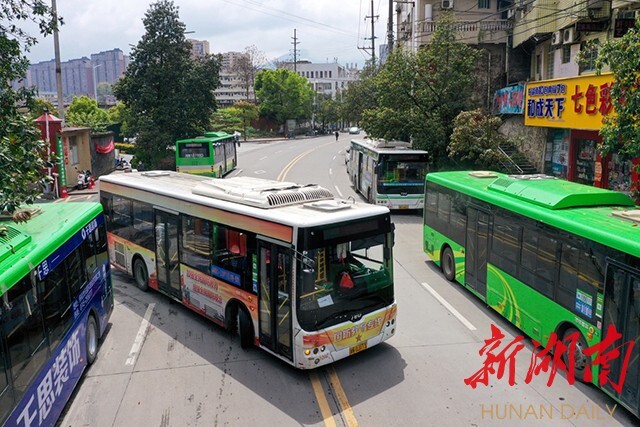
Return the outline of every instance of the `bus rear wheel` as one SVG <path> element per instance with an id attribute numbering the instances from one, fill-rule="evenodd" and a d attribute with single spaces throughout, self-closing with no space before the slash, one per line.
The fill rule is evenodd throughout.
<path id="1" fill-rule="evenodd" d="M 455 259 L 452 251 L 450 247 L 446 247 L 443 251 L 441 257 L 441 268 L 444 275 L 447 280 L 451 281 L 455 281 L 455 273 L 456 275 L 455 266 Z"/>
<path id="2" fill-rule="evenodd" d="M 148 289 L 148 273 L 145 262 L 140 258 L 136 258 L 134 262 L 133 268 L 134 278 L 137 286 L 140 290 L 145 291 Z"/>
<path id="3" fill-rule="evenodd" d="M 254 339 L 253 329 L 250 317 L 246 311 L 242 308 L 238 308 L 237 317 L 237 331 L 240 338 L 241 348 L 246 349 L 252 347 Z"/>
<path id="4" fill-rule="evenodd" d="M 569 347 L 562 356 L 568 370 L 570 366 L 570 357 L 573 357 L 573 370 L 574 378 L 582 382 L 586 382 L 585 377 L 587 370 L 590 370 L 591 358 L 583 352 L 588 348 L 588 346 L 585 339 L 578 329 L 571 327 L 565 331 L 563 338 L 563 342 Z M 572 340 L 571 336 L 575 334 L 579 337 L 575 345 L 575 351 L 570 351 L 570 344 Z"/>
<path id="5" fill-rule="evenodd" d="M 89 315 L 87 320 L 86 331 L 86 352 L 87 364 L 92 364 L 95 360 L 97 355 L 98 347 L 98 332 L 97 323 L 93 315 Z"/>

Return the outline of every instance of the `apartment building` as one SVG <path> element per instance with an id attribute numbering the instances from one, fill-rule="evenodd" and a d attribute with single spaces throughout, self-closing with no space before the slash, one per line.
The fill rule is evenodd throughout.
<path id="1" fill-rule="evenodd" d="M 202 40 L 188 39 L 187 41 L 191 43 L 191 56 L 195 58 L 200 57 L 204 57 L 210 54 L 210 45 L 208 41 Z"/>
<path id="2" fill-rule="evenodd" d="M 220 87 L 215 90 L 216 99 L 220 108 L 229 107 L 240 101 L 246 101 L 253 102 L 255 99 L 254 91 L 252 85 L 247 86 L 246 83 L 234 69 L 237 60 L 247 55 L 245 53 L 237 52 L 228 52 L 222 53 L 222 61 L 220 73 Z"/>
<path id="3" fill-rule="evenodd" d="M 347 89 L 350 82 L 357 80 L 359 76 L 359 71 L 356 64 L 344 66 L 340 65 L 336 62 L 328 63 L 314 63 L 304 60 L 295 63 L 287 62 L 280 65 L 282 67 L 294 71 L 299 75 L 308 79 L 316 93 L 331 96 L 334 100 L 341 94 L 343 90 Z"/>

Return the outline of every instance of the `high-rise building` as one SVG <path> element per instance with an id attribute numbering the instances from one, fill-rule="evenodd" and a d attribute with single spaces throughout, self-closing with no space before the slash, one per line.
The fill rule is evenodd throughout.
<path id="1" fill-rule="evenodd" d="M 112 50 L 100 52 L 95 54 L 91 54 L 91 63 L 94 69 L 95 82 L 96 86 L 101 82 L 107 82 L 112 85 L 116 83 L 124 73 L 126 69 L 126 61 L 122 50 L 116 48 Z"/>
<path id="2" fill-rule="evenodd" d="M 220 73 L 220 87 L 215 92 L 218 105 L 222 108 L 231 106 L 237 102 L 242 101 L 254 101 L 254 92 L 251 84 L 248 88 L 248 94 L 246 84 L 234 69 L 234 65 L 237 60 L 247 54 L 239 52 L 227 52 L 222 54 L 222 61 Z"/>
<path id="3" fill-rule="evenodd" d="M 206 56 L 210 54 L 210 46 L 208 41 L 202 40 L 188 39 L 187 41 L 191 43 L 192 47 L 191 50 L 191 57 L 202 57 Z"/>

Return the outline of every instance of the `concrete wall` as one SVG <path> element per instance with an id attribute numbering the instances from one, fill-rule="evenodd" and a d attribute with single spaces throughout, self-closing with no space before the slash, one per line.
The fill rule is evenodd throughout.
<path id="1" fill-rule="evenodd" d="M 547 128 L 526 126 L 524 124 L 524 116 L 520 115 L 515 115 L 504 119 L 503 123 L 499 130 L 502 133 L 511 137 L 515 137 L 519 142 L 517 145 L 520 152 L 525 155 L 528 160 L 533 164 L 541 174 L 544 170 L 544 155 L 546 147 L 547 133 Z"/>

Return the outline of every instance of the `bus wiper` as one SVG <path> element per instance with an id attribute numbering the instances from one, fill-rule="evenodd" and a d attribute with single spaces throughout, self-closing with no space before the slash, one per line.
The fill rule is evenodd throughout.
<path id="1" fill-rule="evenodd" d="M 316 330 L 323 328 L 329 321 L 339 319 L 341 323 L 345 321 L 350 320 L 349 314 L 359 311 L 359 309 L 349 309 L 336 312 L 326 317 L 324 320 L 315 322 L 315 326 Z"/>

